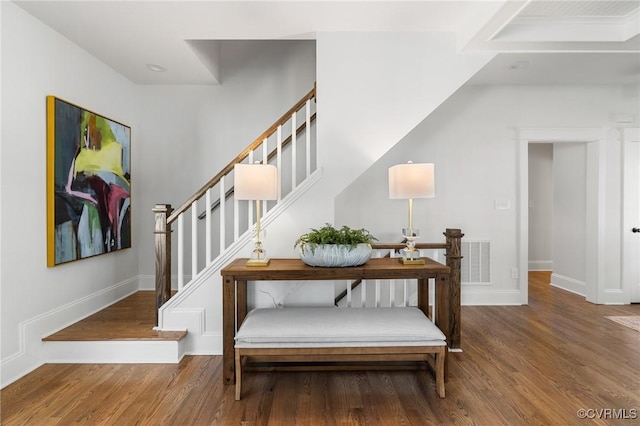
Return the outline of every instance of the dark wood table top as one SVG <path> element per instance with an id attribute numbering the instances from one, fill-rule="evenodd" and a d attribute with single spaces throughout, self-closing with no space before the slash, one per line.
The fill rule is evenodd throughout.
<path id="1" fill-rule="evenodd" d="M 314 280 L 355 279 L 395 279 L 432 277 L 438 274 L 450 274 L 450 268 L 429 258 L 425 258 L 425 264 L 419 265 L 404 265 L 396 258 L 371 258 L 363 265 L 352 267 L 314 267 L 306 265 L 301 259 L 272 258 L 268 266 L 246 266 L 247 258 L 237 258 L 221 270 L 221 276 L 234 276 L 236 280 L 254 281 L 267 280 L 297 280 L 301 279 Z"/>

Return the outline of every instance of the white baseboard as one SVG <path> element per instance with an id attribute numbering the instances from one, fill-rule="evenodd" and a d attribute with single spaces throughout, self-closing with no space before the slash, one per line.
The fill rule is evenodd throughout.
<path id="1" fill-rule="evenodd" d="M 146 291 L 155 291 L 155 275 L 139 275 L 139 290 Z"/>
<path id="2" fill-rule="evenodd" d="M 136 276 L 84 297 L 22 322 L 18 325 L 19 341 L 19 351 L 2 360 L 0 364 L 1 375 L 0 380 L 0 387 L 4 387 L 49 361 L 44 351 L 42 338 L 54 333 L 84 318 L 97 312 L 137 291 L 138 287 L 138 280 Z"/>
<path id="3" fill-rule="evenodd" d="M 574 293 L 582 296 L 586 296 L 586 285 L 584 282 L 568 277 L 559 274 L 553 273 L 551 275 L 551 281 L 550 285 L 560 289 Z"/>
<path id="4" fill-rule="evenodd" d="M 496 290 L 463 288 L 461 290 L 461 305 L 478 306 L 507 305 L 522 305 L 521 300 L 521 294 L 519 290 Z"/>
<path id="5" fill-rule="evenodd" d="M 185 345 L 185 353 L 191 355 L 222 355 L 223 351 L 222 344 L 222 333 L 206 333 L 199 335 L 194 335 L 188 334 L 184 340 L 186 340 Z"/>
<path id="6" fill-rule="evenodd" d="M 1 377 L 0 389 L 4 388 L 30 372 L 36 369 L 44 364 L 42 357 L 33 355 L 25 352 L 26 351 L 20 351 L 3 360 L 0 367 Z"/>
<path id="7" fill-rule="evenodd" d="M 528 261 L 528 270 L 531 271 L 552 271 L 553 269 L 553 261 L 551 260 L 532 260 Z"/>
<path id="8" fill-rule="evenodd" d="M 139 290 L 144 291 L 155 291 L 155 275 L 139 275 L 138 280 L 139 278 Z M 172 275 L 172 290 L 178 290 L 177 279 L 177 275 Z M 191 279 L 191 275 L 185 275 L 185 282 L 189 282 Z"/>
<path id="9" fill-rule="evenodd" d="M 629 296 L 626 292 L 621 289 L 605 289 L 604 292 L 605 300 L 604 304 L 611 305 L 628 305 L 630 302 Z"/>

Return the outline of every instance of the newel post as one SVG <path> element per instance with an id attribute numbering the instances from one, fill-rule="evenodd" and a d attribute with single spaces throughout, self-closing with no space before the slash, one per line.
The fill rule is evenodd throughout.
<path id="1" fill-rule="evenodd" d="M 156 302 L 156 325 L 158 325 L 158 310 L 171 296 L 171 225 L 166 221 L 172 210 L 171 205 L 167 204 L 157 204 L 153 209 L 155 216 L 155 280 Z"/>
<path id="2" fill-rule="evenodd" d="M 464 235 L 460 229 L 446 229 L 445 234 L 447 247 L 446 256 L 446 263 L 450 270 L 450 335 L 449 347 L 452 349 L 460 349 L 461 335 L 460 330 L 461 318 L 460 314 L 461 310 L 461 240 Z"/>

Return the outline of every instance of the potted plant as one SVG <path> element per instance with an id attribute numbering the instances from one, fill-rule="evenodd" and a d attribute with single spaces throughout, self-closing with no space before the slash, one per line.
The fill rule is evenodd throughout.
<path id="1" fill-rule="evenodd" d="M 357 266 L 363 264 L 369 259 L 372 250 L 371 243 L 377 239 L 366 229 L 352 229 L 347 226 L 343 226 L 338 229 L 327 223 L 324 227 L 317 229 L 312 228 L 310 232 L 301 235 L 295 242 L 294 248 L 298 247 L 301 259 L 310 266 L 335 267 Z"/>

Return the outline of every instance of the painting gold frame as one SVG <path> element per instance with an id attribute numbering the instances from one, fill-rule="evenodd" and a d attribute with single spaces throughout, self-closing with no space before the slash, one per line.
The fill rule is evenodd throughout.
<path id="1" fill-rule="evenodd" d="M 56 97 L 47 95 L 47 263 L 49 267 L 131 247 L 131 131 L 130 127 Z"/>

